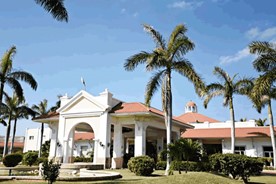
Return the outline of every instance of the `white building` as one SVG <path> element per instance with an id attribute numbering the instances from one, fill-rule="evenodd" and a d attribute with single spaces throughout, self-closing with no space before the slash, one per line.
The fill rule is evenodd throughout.
<path id="1" fill-rule="evenodd" d="M 81 156 L 88 157 L 91 153 L 93 150 L 94 139 L 94 135 L 93 133 L 85 132 L 76 132 L 74 136 L 74 142 L 73 155 L 74 157 Z M 40 145 L 40 139 L 41 129 L 39 128 L 34 128 L 32 129 L 26 129 L 25 137 L 24 146 L 23 152 L 34 151 L 39 151 Z M 50 128 L 45 128 L 44 131 L 43 139 L 43 143 L 45 143 L 45 141 L 50 141 L 52 132 Z"/>
<path id="2" fill-rule="evenodd" d="M 89 132 L 93 132 L 94 136 L 94 156 L 93 163 L 98 164 L 102 164 L 106 168 L 121 168 L 123 164 L 123 155 L 126 153 L 137 156 L 146 154 L 146 146 L 148 142 L 155 145 L 157 149 L 156 152 L 163 150 L 163 146 L 166 140 L 166 128 L 164 120 L 163 112 L 157 109 L 150 107 L 146 107 L 144 104 L 136 102 L 132 103 L 126 103 L 113 97 L 113 95 L 107 89 L 98 96 L 94 96 L 85 91 L 81 91 L 71 98 L 66 95 L 61 98 L 61 106 L 56 112 L 43 116 L 34 119 L 33 121 L 47 123 L 52 131 L 49 157 L 63 163 L 69 163 L 73 162 L 75 143 L 74 135 L 76 131 Z M 172 135 L 174 139 L 178 139 L 187 128 L 193 128 L 193 126 L 175 118 L 172 118 Z"/>
<path id="3" fill-rule="evenodd" d="M 189 102 L 186 106 L 186 113 L 178 117 L 181 120 L 194 126 L 194 129 L 189 129 L 181 135 L 182 137 L 197 140 L 203 144 L 203 146 L 206 150 L 207 154 L 210 154 L 218 152 L 225 153 L 231 153 L 231 133 L 230 135 L 231 127 L 231 121 L 222 122 L 216 121 L 201 114 L 197 113 L 197 107 L 195 103 Z M 235 148 L 235 153 L 248 155 L 254 157 L 269 157 L 273 158 L 273 154 L 269 127 L 265 126 L 257 126 L 254 120 L 250 120 L 245 122 L 235 122 L 235 135 L 236 139 Z"/>

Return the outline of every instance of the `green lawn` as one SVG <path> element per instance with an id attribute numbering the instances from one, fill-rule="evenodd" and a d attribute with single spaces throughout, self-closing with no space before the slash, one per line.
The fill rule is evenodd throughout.
<path id="1" fill-rule="evenodd" d="M 131 183 L 136 184 L 134 183 L 145 184 L 173 184 L 177 183 L 196 184 L 240 184 L 244 182 L 238 181 L 227 178 L 209 173 L 199 172 L 190 172 L 186 174 L 183 172 L 180 176 L 176 171 L 173 176 L 163 177 L 164 171 L 155 171 L 152 176 L 148 177 L 144 177 L 136 176 L 132 173 L 127 170 L 113 170 L 122 174 L 123 178 L 121 179 L 110 181 L 88 182 L 77 182 L 77 183 L 81 184 L 96 183 L 100 184 L 113 183 L 121 184 Z M 255 184 L 276 184 L 276 176 L 259 176 L 257 177 L 251 177 L 250 183 Z M 44 181 L 37 182 L 31 181 L 6 181 L 0 183 L 15 184 L 36 184 L 47 183 Z M 61 182 L 57 182 L 57 184 L 72 184 L 76 182 Z"/>

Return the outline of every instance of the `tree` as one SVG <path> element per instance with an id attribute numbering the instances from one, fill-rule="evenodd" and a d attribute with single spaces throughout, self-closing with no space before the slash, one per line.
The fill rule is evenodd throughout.
<path id="1" fill-rule="evenodd" d="M 198 141 L 194 141 L 191 139 L 187 139 L 181 138 L 177 140 L 169 145 L 170 150 L 168 153 L 175 161 L 180 162 L 183 160 L 186 160 L 187 164 L 186 165 L 186 172 L 187 174 L 189 162 L 192 157 L 198 157 L 200 156 L 200 152 L 202 149 L 202 148 Z M 178 163 L 178 169 L 180 175 L 181 173 L 180 168 Z"/>
<path id="2" fill-rule="evenodd" d="M 32 89 L 36 90 L 37 88 L 37 83 L 36 81 L 30 73 L 23 71 L 20 70 L 14 71 L 12 67 L 13 62 L 12 59 L 14 55 L 16 52 L 16 48 L 17 47 L 13 46 L 4 54 L 1 61 L 0 74 L 0 105 L 2 102 L 5 84 L 8 84 L 15 92 L 18 97 L 22 99 L 23 97 L 23 90 L 21 85 L 18 81 L 23 81 L 30 85 Z"/>
<path id="3" fill-rule="evenodd" d="M 53 163 L 53 160 L 50 160 L 49 163 L 47 159 L 46 161 L 43 162 L 42 169 L 42 175 L 45 180 L 48 180 L 48 184 L 51 184 L 56 181 L 56 180 L 59 175 L 60 164 L 56 163 Z"/>
<path id="4" fill-rule="evenodd" d="M 123 67 L 128 71 L 132 71 L 140 64 L 146 64 L 146 70 L 150 72 L 155 70 L 156 71 L 150 79 L 146 86 L 145 99 L 146 106 L 150 106 L 151 99 L 154 94 L 159 88 L 161 85 L 162 104 L 165 120 L 166 129 L 167 135 L 167 144 L 168 146 L 171 142 L 172 116 L 172 100 L 171 79 L 172 71 L 174 71 L 185 77 L 194 84 L 197 93 L 200 94 L 200 89 L 204 89 L 204 84 L 199 75 L 195 71 L 192 64 L 188 60 L 183 57 L 186 53 L 194 48 L 194 43 L 184 34 L 187 32 L 187 28 L 183 25 L 179 25 L 175 27 L 169 38 L 168 43 L 164 40 L 161 34 L 152 27 L 148 25 L 144 25 L 144 30 L 150 34 L 156 44 L 156 48 L 151 52 L 143 51 L 132 56 L 128 58 Z M 170 157 L 171 156 L 167 155 L 167 159 L 166 174 L 167 176 L 170 166 Z M 169 148 L 167 145 L 167 149 Z"/>
<path id="5" fill-rule="evenodd" d="M 261 119 L 260 117 L 259 119 L 255 119 L 256 124 L 259 126 L 265 126 L 265 121 L 266 123 L 267 118 Z"/>
<path id="6" fill-rule="evenodd" d="M 48 114 L 51 111 L 48 109 L 47 108 L 48 101 L 45 99 L 42 101 L 37 105 L 34 105 L 33 104 L 32 109 L 37 113 L 35 114 L 40 116 Z M 40 144 L 39 155 L 39 159 L 41 156 L 41 149 L 43 140 L 44 128 L 44 123 L 41 123 L 41 131 Z"/>
<path id="7" fill-rule="evenodd" d="M 14 94 L 11 101 L 12 103 L 10 108 L 12 111 L 12 118 L 14 121 L 13 133 L 10 150 L 9 152 L 11 153 L 13 149 L 15 136 L 16 132 L 17 124 L 17 120 L 23 118 L 28 119 L 29 114 L 30 115 L 34 117 L 35 116 L 35 112 L 30 108 L 29 108 L 27 104 L 26 105 L 24 99 L 22 100 L 17 97 L 16 94 Z"/>
<path id="8" fill-rule="evenodd" d="M 63 21 L 68 22 L 68 14 L 63 2 L 63 0 L 35 0 L 35 2 L 44 8 L 47 12 L 51 13 L 54 18 L 55 19 L 59 21 Z"/>
<path id="9" fill-rule="evenodd" d="M 218 67 L 215 67 L 213 72 L 218 78 L 222 80 L 222 82 L 218 82 L 209 84 L 206 88 L 207 93 L 206 91 L 204 102 L 204 107 L 207 108 L 207 106 L 210 100 L 214 97 L 219 96 L 223 96 L 224 100 L 223 102 L 223 106 L 227 107 L 228 106 L 230 111 L 231 127 L 231 152 L 234 153 L 235 147 L 235 118 L 234 111 L 233 98 L 234 94 L 247 94 L 248 92 L 249 87 L 253 85 L 252 79 L 242 78 L 244 79 L 236 80 L 236 75 L 235 75 L 231 78 L 228 73 L 227 73 L 222 69 Z"/>
<path id="10" fill-rule="evenodd" d="M 275 135 L 273 117 L 272 108 L 272 104 L 271 106 L 272 100 L 276 100 L 276 89 L 275 85 L 276 77 L 276 44 L 267 42 L 262 42 L 254 41 L 249 45 L 250 53 L 257 54 L 257 58 L 253 62 L 253 67 L 262 74 L 255 80 L 254 86 L 250 95 L 250 96 L 259 113 L 265 105 L 268 109 L 268 116 L 270 129 L 271 141 L 273 150 L 274 168 L 276 168 L 276 154 Z"/>

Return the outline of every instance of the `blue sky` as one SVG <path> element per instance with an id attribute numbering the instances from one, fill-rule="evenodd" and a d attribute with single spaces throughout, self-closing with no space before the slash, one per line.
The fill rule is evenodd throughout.
<path id="1" fill-rule="evenodd" d="M 151 74 L 146 72 L 143 65 L 139 67 L 133 72 L 124 71 L 123 64 L 128 57 L 142 50 L 149 51 L 153 49 L 155 45 L 150 36 L 143 31 L 142 24 L 146 23 L 151 25 L 167 39 L 175 26 L 179 24 L 185 24 L 188 29 L 187 35 L 195 44 L 195 49 L 189 53 L 185 57 L 191 61 L 195 69 L 204 79 L 207 84 L 218 80 L 212 73 L 215 66 L 221 67 L 232 76 L 237 73 L 241 76 L 255 77 L 259 75 L 252 68 L 253 56 L 248 53 L 247 45 L 254 40 L 276 41 L 276 2 L 272 0 L 262 1 L 257 0 L 245 1 L 215 0 L 198 1 L 188 0 L 138 0 L 134 1 L 128 0 L 80 0 L 65 0 L 65 5 L 69 14 L 69 23 L 55 21 L 46 11 L 32 0 L 11 0 L 1 2 L 0 9 L 0 53 L 1 57 L 8 48 L 14 44 L 17 48 L 17 53 L 14 58 L 14 68 L 22 69 L 33 74 L 39 84 L 37 92 L 24 85 L 24 91 L 28 104 L 36 104 L 45 98 L 49 100 L 49 106 L 54 105 L 57 100 L 57 95 L 67 93 L 71 97 L 83 88 L 80 80 L 81 76 L 85 79 L 87 86 L 87 91 L 95 95 L 107 88 L 119 99 L 128 102 L 138 101 L 143 102 L 145 86 Z M 179 115 L 183 113 L 185 104 L 191 100 L 197 103 L 199 112 L 216 119 L 224 121 L 229 119 L 229 110 L 222 106 L 222 98 L 213 99 L 209 104 L 208 108 L 204 109 L 202 100 L 194 92 L 193 85 L 184 78 L 174 73 L 172 81 L 173 91 L 173 115 Z M 237 120 L 244 118 L 250 119 L 267 117 L 267 109 L 262 110 L 262 114 L 258 114 L 248 99 L 243 96 L 234 96 L 234 104 Z M 26 128 L 33 128 L 41 126 L 31 121 L 21 120 L 18 125 L 17 135 L 24 135 Z M 158 91 L 151 102 L 153 106 L 161 109 L 160 91 Z M 4 135 L 5 127 L 0 126 L 0 134 Z M 272 109 L 276 108 L 274 101 Z"/>

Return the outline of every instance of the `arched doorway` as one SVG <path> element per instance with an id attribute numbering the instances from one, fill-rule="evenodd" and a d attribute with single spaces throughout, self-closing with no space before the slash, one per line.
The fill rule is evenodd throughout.
<path id="1" fill-rule="evenodd" d="M 79 162 L 92 162 L 93 160 L 95 145 L 94 143 L 95 133 L 91 125 L 87 123 L 83 122 L 81 122 L 72 127 L 69 133 L 68 138 L 67 154 L 65 151 L 65 156 L 67 155 L 67 157 L 68 163 Z"/>

